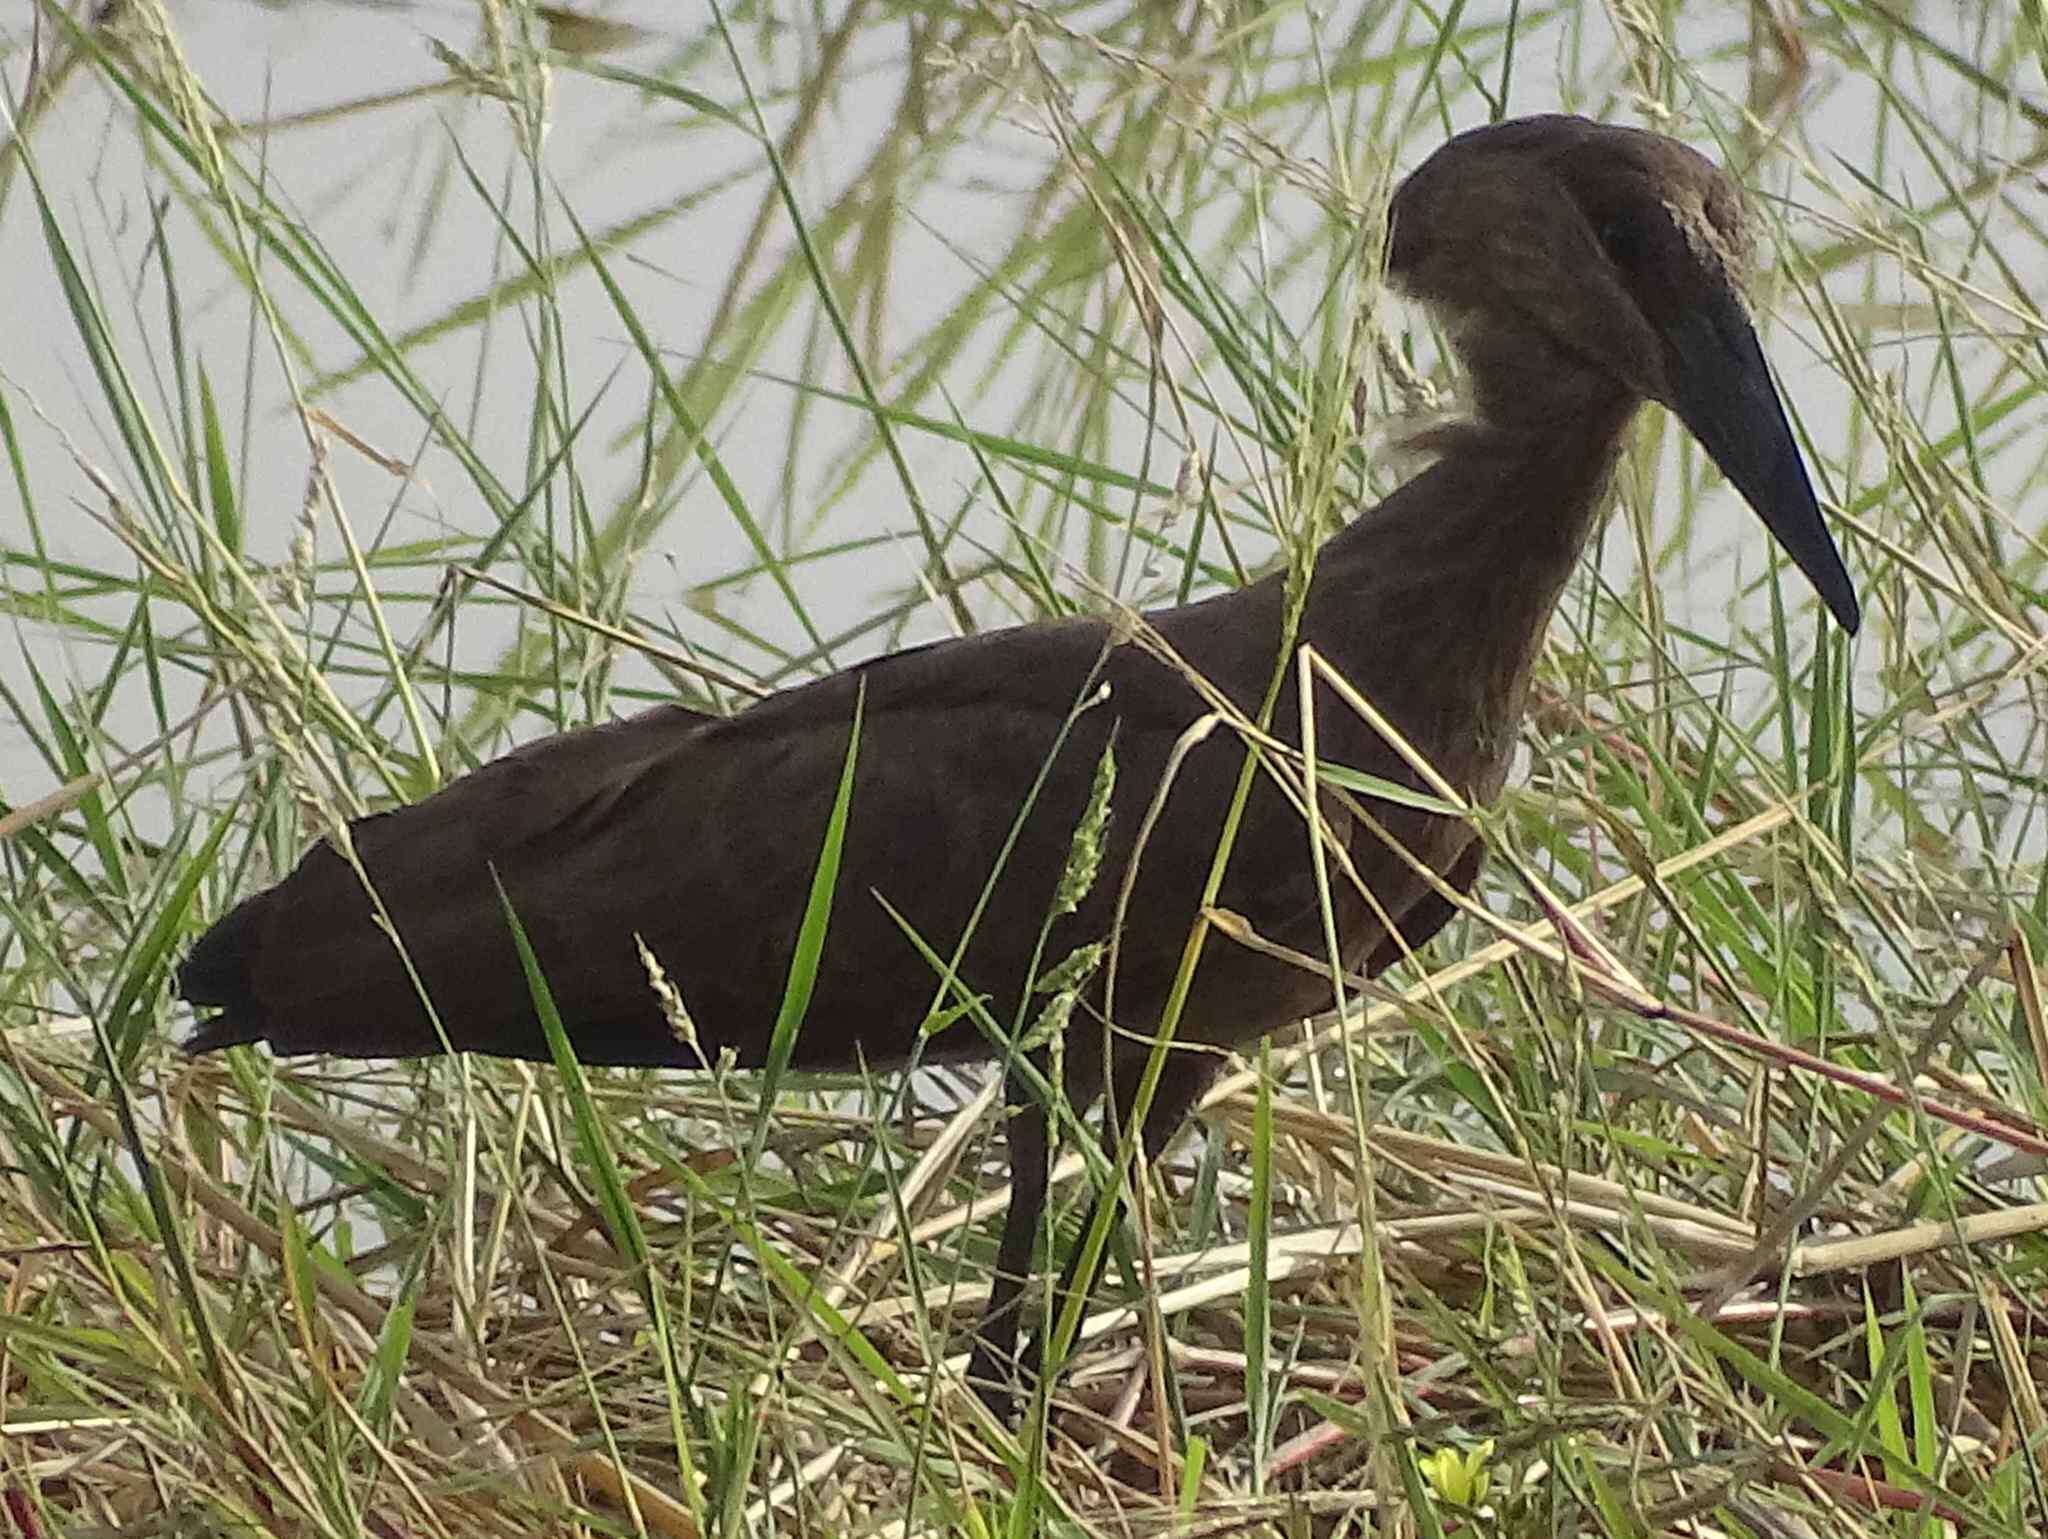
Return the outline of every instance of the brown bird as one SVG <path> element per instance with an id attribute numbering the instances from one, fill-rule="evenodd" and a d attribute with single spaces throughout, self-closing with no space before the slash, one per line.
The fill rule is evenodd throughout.
<path id="1" fill-rule="evenodd" d="M 1020 1293 L 1047 1187 L 1048 1107 L 1013 1047 L 1044 1007 L 1044 974 L 1122 919 L 1115 947 L 1066 1025 L 1061 1086 L 1076 1115 L 1105 1095 L 1122 1126 L 1180 966 L 1247 749 L 1242 735 L 1218 730 L 1184 753 L 1132 873 L 1139 832 L 1183 734 L 1211 707 L 1181 669 L 1098 618 L 1067 618 L 915 648 L 797 687 L 723 719 L 672 706 L 525 746 L 419 803 L 357 821 L 351 841 L 405 951 L 374 921 L 362 875 L 323 842 L 279 885 L 242 903 L 201 937 L 177 975 L 180 994 L 212 1012 L 188 1045 L 196 1052 L 263 1040 L 277 1053 L 399 1058 L 442 1051 L 422 990 L 455 1049 L 544 1060 L 549 1054 L 492 880 L 494 871 L 528 933 L 578 1055 L 590 1065 L 696 1065 L 656 1004 L 635 940 L 642 940 L 679 989 L 706 1055 L 762 1065 L 859 704 L 859 754 L 826 945 L 791 1063 L 802 1070 L 952 1059 L 1006 1059 L 1014 1188 L 972 1373 L 994 1404 L 1009 1404 Z M 1850 632 L 1860 620 L 1851 582 L 1822 519 L 1738 289 L 1746 241 L 1736 188 L 1707 160 L 1669 137 L 1551 115 L 1461 133 L 1405 180 L 1392 201 L 1387 276 L 1443 320 L 1471 383 L 1471 418 L 1431 435 L 1436 461 L 1328 542 L 1315 565 L 1297 631 L 1466 797 L 1483 804 L 1502 788 L 1545 624 L 1595 522 L 1628 425 L 1643 401 L 1661 402 L 1686 424 Z M 1332 861 L 1329 898 L 1344 967 L 1373 974 L 1436 934 L 1455 909 L 1367 824 L 1374 822 L 1457 891 L 1471 888 L 1480 854 L 1469 824 L 1413 805 L 1323 790 L 1317 806 L 1359 880 Z M 1221 1054 L 1331 1003 L 1331 976 L 1221 937 L 1202 950 L 1142 1134 L 1156 1157 L 1210 1080 Z M 1247 800 L 1216 901 L 1280 947 L 1327 958 L 1325 911 L 1284 755 L 1269 753 Z M 1279 573 L 1224 595 L 1145 617 L 1164 646 L 1248 716 L 1258 712 L 1283 646 L 1284 576 Z M 1424 784 L 1380 734 L 1329 695 L 1318 709 L 1318 758 L 1419 790 Z M 1073 911 L 1046 923 L 1106 745 L 1116 763 L 1099 878 Z M 1299 705 L 1290 687 L 1274 706 L 1272 736 L 1299 744 Z M 919 1047 L 935 1009 L 957 1018 Z M 950 987 L 931 958 L 958 959 Z"/>

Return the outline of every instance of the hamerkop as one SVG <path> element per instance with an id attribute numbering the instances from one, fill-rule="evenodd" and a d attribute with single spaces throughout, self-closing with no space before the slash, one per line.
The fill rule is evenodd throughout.
<path id="1" fill-rule="evenodd" d="M 200 939 L 177 976 L 181 995 L 212 1012 L 189 1044 L 196 1052 L 263 1040 L 277 1053 L 399 1058 L 442 1051 L 422 989 L 454 1049 L 537 1059 L 549 1057 L 492 876 L 522 919 L 578 1055 L 590 1065 L 696 1065 L 658 1007 L 635 943 L 642 940 L 679 989 L 705 1054 L 763 1064 L 857 708 L 864 724 L 827 941 L 791 1063 L 805 1069 L 890 1065 L 911 1059 L 936 1008 L 954 1019 L 923 1043 L 920 1061 L 995 1058 L 1039 1017 L 1044 972 L 1120 924 L 1105 1029 L 1103 968 L 1065 1027 L 1062 1088 L 1077 1113 L 1103 1098 L 1126 1124 L 1248 751 L 1240 733 L 1218 730 L 1184 753 L 1142 848 L 1138 836 L 1182 735 L 1211 707 L 1182 670 L 1101 619 L 1075 616 L 910 649 L 786 691 L 726 719 L 671 706 L 527 745 L 417 804 L 362 819 L 352 829 L 363 875 L 323 842 L 283 882 L 239 905 Z M 1596 520 L 1627 429 L 1641 402 L 1661 402 L 1690 429 L 1850 632 L 1860 621 L 1851 582 L 1823 522 L 1738 289 L 1746 241 L 1736 188 L 1707 160 L 1669 137 L 1548 115 L 1459 134 L 1403 182 L 1392 202 L 1388 278 L 1441 317 L 1470 381 L 1470 419 L 1432 433 L 1433 463 L 1325 544 L 1297 629 L 1456 789 L 1482 804 L 1501 790 L 1547 620 Z M 1317 800 L 1357 879 L 1334 860 L 1328 898 L 1345 968 L 1373 974 L 1438 932 L 1455 908 L 1387 844 L 1390 836 L 1458 890 L 1471 887 L 1480 853 L 1469 824 L 1419 806 L 1322 790 Z M 1211 1078 L 1222 1054 L 1330 1004 L 1332 977 L 1236 939 L 1211 938 L 1199 958 L 1141 1140 L 1155 1157 Z M 1217 900 L 1277 947 L 1327 958 L 1325 918 L 1304 818 L 1271 751 L 1246 801 Z M 1009 1404 L 1020 1294 L 1047 1188 L 1048 1105 L 1011 1054 L 1008 1137 L 1014 1187 L 972 1372 L 992 1402 Z M 1284 576 L 1145 618 L 1165 647 L 1247 715 L 1260 709 L 1283 645 Z M 1423 783 L 1382 735 L 1330 695 L 1317 710 L 1319 758 L 1420 790 Z M 1076 909 L 1045 925 L 1106 744 L 1114 744 L 1115 778 L 1098 879 Z M 1297 745 L 1300 709 L 1290 687 L 1276 704 L 1272 736 Z M 405 950 L 373 919 L 365 874 Z"/>

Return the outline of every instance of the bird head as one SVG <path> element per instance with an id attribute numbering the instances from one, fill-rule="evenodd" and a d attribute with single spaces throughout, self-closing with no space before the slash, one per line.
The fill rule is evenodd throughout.
<path id="1" fill-rule="evenodd" d="M 1472 379 L 1481 419 L 1539 430 L 1558 415 L 1584 410 L 1589 396 L 1656 401 L 1675 412 L 1771 530 L 1845 629 L 1855 631 L 1861 618 L 1851 579 L 1827 530 L 1749 317 L 1740 282 L 1750 247 L 1739 192 L 1717 166 L 1685 145 L 1659 134 L 1564 115 L 1508 121 L 1459 134 L 1432 155 L 1397 188 L 1390 210 L 1388 279 L 1439 313 Z"/>

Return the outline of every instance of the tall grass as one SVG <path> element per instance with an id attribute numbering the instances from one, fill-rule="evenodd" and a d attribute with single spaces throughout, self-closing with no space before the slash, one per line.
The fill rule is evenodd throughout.
<path id="1" fill-rule="evenodd" d="M 15 648 L 0 674 L 0 1499 L 14 1532 L 599 1533 L 2038 1534 L 2048 1522 L 2048 1045 L 2045 628 L 2048 52 L 2038 7 L 1500 5 L 679 8 L 648 29 L 486 5 L 472 44 L 412 63 L 419 89 L 233 111 L 184 48 L 182 10 L 36 4 L 5 24 L 9 119 L 0 220 L 14 314 L 0 330 L 0 592 Z M 1480 918 L 1465 918 L 1346 1019 L 1313 1022 L 1226 1078 L 1156 1181 L 1041 1437 L 990 1428 L 942 1365 L 985 1293 L 1003 1192 L 990 1090 L 975 1077 L 568 1074 L 480 1060 L 394 1066 L 179 1056 L 167 968 L 196 931 L 347 815 L 419 795 L 518 740 L 669 697 L 716 710 L 908 640 L 1075 608 L 1176 602 L 1295 554 L 1410 468 L 1397 445 L 1451 380 L 1420 321 L 1380 297 L 1369 255 L 1389 182 L 1455 127 L 1556 106 L 1667 126 L 1721 153 L 1756 194 L 1757 307 L 1870 618 L 1844 643 L 1682 434 L 1646 419 L 1602 541 L 1554 623 Z M 291 150 L 307 134 L 359 157 L 361 196 Z M 1052 1228 L 1076 1243 L 1087 1193 L 1067 1179 Z M 676 288 L 703 301 L 686 335 L 661 313 Z M 554 114 L 607 132 L 562 148 Z"/>

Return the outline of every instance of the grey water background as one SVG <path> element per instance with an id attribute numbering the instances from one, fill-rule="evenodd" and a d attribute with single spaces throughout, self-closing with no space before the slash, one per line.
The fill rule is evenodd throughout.
<path id="1" fill-rule="evenodd" d="M 176 0 L 157 23 L 134 20 L 135 47 L 176 47 L 239 135 L 234 148 L 306 224 L 390 333 L 446 325 L 407 358 L 507 487 L 527 483 L 534 340 L 519 304 L 490 298 L 516 268 L 470 174 L 530 222 L 533 198 L 504 105 L 456 90 L 436 48 L 481 57 L 480 10 L 454 0 L 385 4 Z M 125 104 L 87 73 L 38 115 L 28 144 L 55 216 L 88 260 L 126 354 L 162 358 L 168 321 L 155 265 L 159 232 L 179 272 L 185 347 L 207 364 L 233 423 L 252 556 L 282 564 L 302 535 L 311 459 L 267 340 L 253 328 L 247 292 L 140 151 Z M 543 202 L 567 201 L 587 231 L 645 222 L 608 262 L 678 369 L 706 335 L 770 188 L 758 144 L 685 106 L 565 67 L 550 77 Z M 727 469 L 785 550 L 855 549 L 792 568 L 806 606 L 829 637 L 915 589 L 922 557 L 902 491 L 861 409 L 810 392 L 851 390 L 853 376 L 815 315 L 784 324 L 709 430 Z M 791 175 L 812 216 L 859 186 L 916 125 L 914 98 L 936 119 L 957 71 L 1007 68 L 1000 36 L 956 58 L 917 9 L 736 6 L 728 20 L 771 137 L 789 130 L 822 54 L 845 51 Z M 892 198 L 888 280 L 856 321 L 885 393 L 930 323 L 951 311 L 1009 251 L 1059 153 L 1021 65 L 1013 92 L 946 151 L 936 172 L 876 192 Z M 123 452 L 67 311 L 29 189 L 15 166 L 0 213 L 0 366 L 52 558 L 129 571 L 133 560 L 92 516 L 98 497 L 76 456 L 122 481 Z M 417 417 L 288 283 L 273 284 L 309 352 L 296 363 L 315 403 L 361 442 L 417 471 L 405 479 L 334 441 L 328 463 L 357 537 L 404 541 L 489 530 L 490 518 Z M 755 668 L 796 657 L 792 678 L 824 664 L 771 583 L 728 581 L 754 560 L 746 538 L 701 472 L 678 476 L 635 573 L 628 606 Z M 562 278 L 563 379 L 589 420 L 579 435 L 579 470 L 612 512 L 635 497 L 647 400 L 633 347 L 598 282 L 581 266 Z M 1625 7 L 1529 8 L 1482 0 L 1457 13 L 1463 28 L 1515 19 L 1537 39 L 1518 55 L 1510 107 L 1518 112 L 1575 107 L 1642 122 L 1627 89 Z M 707 5 L 634 0 L 585 8 L 591 29 L 550 39 L 743 110 L 744 100 Z M 1675 618 L 1712 633 L 1764 559 L 1762 530 L 1724 487 L 1663 593 Z M 1866 162 L 1877 96 L 1868 78 L 1824 73 L 1793 112 L 1798 150 L 1843 190 L 1836 217 L 1873 200 L 1842 168 Z M 942 379 L 968 422 L 994 432 L 1059 419 L 1029 369 L 993 368 L 996 327 L 984 326 Z M 1840 446 L 1847 393 L 1804 318 L 1781 308 L 1768 318 L 1767 350 L 1815 442 Z M 1874 295 L 1901 308 L 1870 357 L 1911 409 L 1941 413 L 1937 337 L 1903 276 Z M 912 475 L 936 514 L 970 503 L 966 537 L 1000 545 L 1005 526 L 967 451 L 927 434 L 903 435 Z M 16 617 L 0 653 L 0 680 L 22 690 L 29 660 L 57 687 L 88 692 L 104 672 L 92 642 Z M 1683 48 L 1710 86 L 1739 91 L 1746 18 L 1734 7 L 1692 7 L 1677 24 Z M 61 52 L 61 38 L 34 4 L 0 6 L 6 90 L 17 106 L 33 63 Z M 1180 451 L 1128 410 L 1110 423 L 1104 461 L 1170 483 Z M 2029 129 L 1980 124 L 2020 168 L 1996 216 L 2035 220 L 2048 211 Z M 51 770 L 12 723 L 0 724 L 0 797 L 17 806 L 55 788 Z M 830 651 L 834 666 L 949 630 L 945 607 L 929 602 Z M 1307 61 L 1314 27 L 1334 37 L 1375 8 L 1336 4 L 1271 23 Z M 1271 229 L 1300 234 L 1330 215 L 1278 177 L 1264 191 Z M 1270 115 L 1259 126 L 1310 157 L 1323 151 L 1324 103 L 1305 89 L 1294 127 Z M 1939 191 L 1938 177 L 1901 135 L 1891 196 L 1910 203 Z M 1323 275 L 1311 263 L 1270 297 L 1281 313 L 1308 327 Z M 466 619 L 453 645 L 479 667 L 500 656 L 506 636 Z M 140 742 L 152 721 L 142 698 L 115 699 L 109 737 Z M 0 546 L 30 544 L 14 482 L 0 477 Z M 1814 202 L 1788 158 L 1770 157 L 1756 190 Z M 1256 284 L 1260 253 L 1244 250 L 1210 276 L 1240 296 Z M 1868 438 L 1837 484 L 1851 494 L 1885 469 Z M 1933 31 L 1972 25 L 1964 9 L 1925 5 L 1918 19 Z M 1601 560 L 1617 582 L 1635 569 L 1627 540 L 1607 540 Z M 231 758 L 211 768 L 210 790 L 231 796 L 247 767 Z M 790 221 L 773 209 L 760 236 L 772 253 L 790 248 Z M 558 255 L 573 250 L 574 228 L 552 207 L 546 219 Z M 330 519 L 313 533 L 320 561 L 343 555 Z M 973 604 L 984 624 L 1017 617 L 984 593 Z M 1873 679 L 1887 652 L 1869 637 L 1856 655 Z M 1824 240 L 1827 229 L 1793 209 L 1795 235 Z M 1158 598 L 1135 566 L 1123 598 Z M 1864 305 L 1861 269 L 1844 283 L 1843 302 Z M 1969 229 L 1936 221 L 1936 233 L 1967 249 Z M 758 647 L 706 622 L 712 606 Z M 1425 126 L 1412 140 L 1412 164 L 1438 137 Z M 1412 70 L 1377 90 L 1412 91 Z M 2048 510 L 2022 510 L 2037 536 Z M 2027 469 L 1994 459 L 1993 478 Z M 164 403 L 162 378 L 138 383 Z"/>

